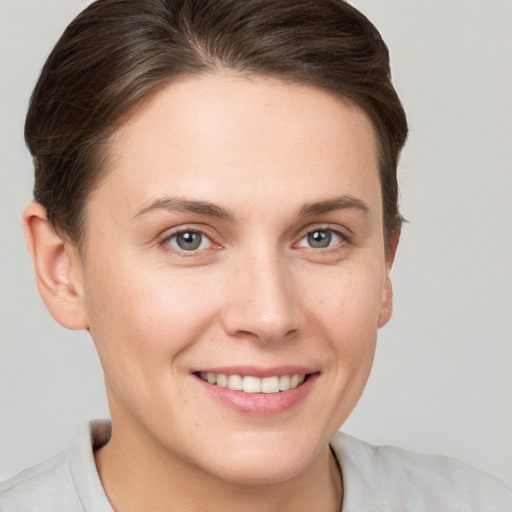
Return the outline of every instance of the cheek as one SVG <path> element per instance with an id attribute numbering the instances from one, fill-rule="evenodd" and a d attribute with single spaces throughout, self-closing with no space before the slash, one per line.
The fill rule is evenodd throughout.
<path id="1" fill-rule="evenodd" d="M 308 291 L 305 295 L 311 314 L 317 318 L 319 324 L 330 332 L 329 339 L 338 340 L 343 343 L 351 344 L 362 338 L 375 334 L 378 326 L 378 321 L 382 306 L 383 289 L 385 278 L 385 270 L 383 265 L 371 265 L 359 266 L 353 265 L 339 268 L 337 271 L 314 276 L 314 279 L 304 279 L 303 286 Z"/>
<path id="2" fill-rule="evenodd" d="M 357 401 L 369 375 L 374 356 L 379 318 L 382 305 L 382 294 L 385 271 L 378 265 L 372 267 L 370 265 L 360 269 L 353 267 L 340 270 L 335 277 L 324 281 L 322 287 L 310 288 L 309 298 L 312 336 L 321 335 L 331 355 L 328 364 L 336 381 L 333 385 L 333 391 L 343 396 L 352 395 L 353 401 Z M 317 285 L 323 281 L 316 279 Z"/>
<path id="3" fill-rule="evenodd" d="M 209 325 L 216 308 L 215 295 L 197 280 L 181 279 L 163 272 L 150 272 L 118 266 L 106 268 L 102 266 L 92 270 L 88 276 L 85 294 L 90 321 L 90 331 L 107 375 L 117 380 L 142 380 L 162 367 L 180 364 L 176 357 L 186 348 L 195 342 Z"/>

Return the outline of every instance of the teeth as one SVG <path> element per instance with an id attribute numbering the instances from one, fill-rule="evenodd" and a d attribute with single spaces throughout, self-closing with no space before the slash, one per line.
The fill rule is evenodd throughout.
<path id="1" fill-rule="evenodd" d="M 280 389 L 279 384 L 279 377 L 275 376 L 276 377 L 270 377 L 261 379 L 261 391 L 264 393 L 275 393 L 279 392 Z"/>
<path id="2" fill-rule="evenodd" d="M 227 387 L 232 390 L 242 390 L 243 388 L 243 381 L 241 376 L 237 375 L 229 375 L 227 378 Z"/>
<path id="3" fill-rule="evenodd" d="M 280 391 L 286 391 L 290 389 L 290 376 L 288 375 L 284 375 L 279 378 L 279 387 Z"/>
<path id="4" fill-rule="evenodd" d="M 217 377 L 216 382 L 218 386 L 223 387 L 227 387 L 227 376 L 224 374 L 218 374 Z"/>
<path id="5" fill-rule="evenodd" d="M 276 376 L 261 378 L 253 376 L 228 375 L 224 374 L 216 374 L 212 372 L 199 372 L 199 377 L 203 380 L 220 387 L 226 387 L 231 390 L 242 391 L 246 393 L 276 393 L 293 389 L 302 384 L 305 380 L 306 376 L 297 374 L 291 375 Z"/>
<path id="6" fill-rule="evenodd" d="M 243 391 L 247 393 L 260 393 L 261 391 L 261 379 L 257 377 L 249 376 L 245 376 L 243 379 Z"/>

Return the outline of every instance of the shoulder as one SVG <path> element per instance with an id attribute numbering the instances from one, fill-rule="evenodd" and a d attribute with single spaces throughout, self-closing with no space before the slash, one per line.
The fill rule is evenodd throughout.
<path id="1" fill-rule="evenodd" d="M 0 484 L 0 512 L 82 512 L 86 511 L 103 512 L 113 512 L 102 487 L 100 479 L 96 469 L 94 458 L 94 449 L 108 442 L 110 435 L 110 422 L 98 420 L 91 422 L 85 426 L 69 449 L 58 454 L 46 461 L 32 467 L 5 481 Z"/>
<path id="2" fill-rule="evenodd" d="M 52 510 L 59 510 L 59 506 L 62 506 L 64 496 L 70 511 L 77 512 L 83 510 L 76 494 L 68 465 L 68 452 L 64 451 L 44 462 L 29 468 L 0 484 L 0 511 L 5 512 L 44 512 Z"/>
<path id="3" fill-rule="evenodd" d="M 367 510 L 414 512 L 442 510 L 448 512 L 454 511 L 475 512 L 512 512 L 512 490 L 500 481 L 461 462 L 448 457 L 420 454 L 399 448 L 388 446 L 374 446 L 342 433 L 338 432 L 330 442 L 338 458 L 342 471 L 347 500 L 352 500 L 358 506 L 364 505 Z M 353 510 L 347 505 L 347 512 Z"/>

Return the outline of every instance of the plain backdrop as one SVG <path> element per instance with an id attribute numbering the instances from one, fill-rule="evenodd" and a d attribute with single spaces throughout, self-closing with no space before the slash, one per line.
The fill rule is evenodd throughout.
<path id="1" fill-rule="evenodd" d="M 395 312 L 392 321 L 380 333 L 373 373 L 361 401 L 342 429 L 375 444 L 395 444 L 421 452 L 440 453 L 457 457 L 512 484 L 512 103 L 512 2 L 508 0 L 356 0 L 352 1 L 378 26 L 391 51 L 394 80 L 409 117 L 410 137 L 400 165 L 403 214 L 411 221 L 405 225 L 393 275 L 395 290 Z M 88 2 L 81 0 L 0 0 L 0 167 L 0 351 L 0 478 L 4 478 L 68 446 L 85 420 L 108 415 L 100 366 L 88 334 L 66 331 L 49 316 L 37 292 L 22 233 L 21 216 L 24 205 L 31 199 L 32 165 L 23 140 L 23 125 L 28 99 L 43 62 L 66 25 Z"/>

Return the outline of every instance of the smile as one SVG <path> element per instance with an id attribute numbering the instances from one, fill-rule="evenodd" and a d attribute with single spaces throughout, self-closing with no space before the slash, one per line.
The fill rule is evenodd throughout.
<path id="1" fill-rule="evenodd" d="M 216 386 L 227 388 L 234 391 L 242 391 L 249 394 L 258 393 L 266 393 L 268 394 L 281 392 L 296 388 L 305 382 L 307 374 L 297 374 L 263 377 L 263 378 L 248 375 L 244 376 L 235 374 L 229 375 L 220 373 L 204 372 L 199 372 L 198 375 L 202 380 Z"/>

